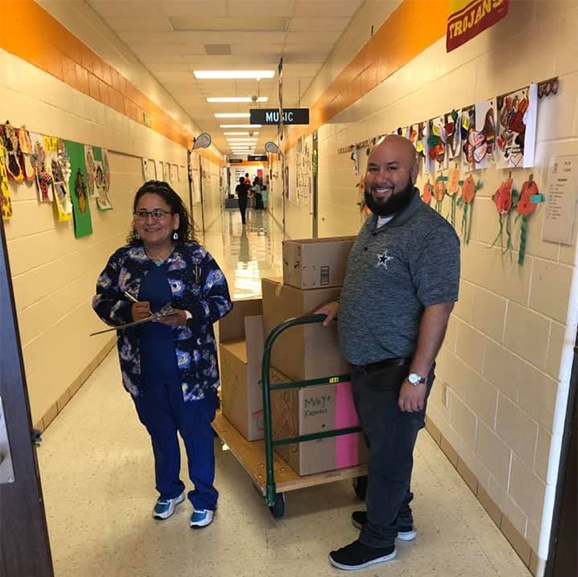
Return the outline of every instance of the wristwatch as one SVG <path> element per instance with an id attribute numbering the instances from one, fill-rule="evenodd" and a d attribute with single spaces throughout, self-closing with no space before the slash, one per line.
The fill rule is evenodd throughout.
<path id="1" fill-rule="evenodd" d="M 415 386 L 419 384 L 422 384 L 426 382 L 426 377 L 424 377 L 416 373 L 410 373 L 407 378 L 408 382 L 413 385 Z"/>

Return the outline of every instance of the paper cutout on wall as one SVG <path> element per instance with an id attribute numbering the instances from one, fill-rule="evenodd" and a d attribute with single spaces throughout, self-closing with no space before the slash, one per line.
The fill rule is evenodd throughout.
<path id="1" fill-rule="evenodd" d="M 450 222 L 455 229 L 456 215 L 456 208 L 458 195 L 460 188 L 461 183 L 460 178 L 460 168 L 455 167 L 448 170 L 448 177 L 446 190 L 446 194 L 450 197 L 451 201 L 450 210 Z"/>
<path id="2" fill-rule="evenodd" d="M 464 181 L 462 185 L 460 198 L 458 200 L 458 205 L 463 207 L 461 227 L 461 236 L 466 245 L 468 244 L 471 236 L 471 227 L 473 211 L 473 200 L 474 202 L 476 192 L 483 186 L 481 180 L 476 183 L 471 173 Z"/>
<path id="3" fill-rule="evenodd" d="M 496 126 L 495 122 L 496 106 L 495 99 L 480 102 L 475 104 L 476 126 L 476 130 L 469 135 L 471 145 L 473 149 L 473 155 L 476 169 L 481 169 L 490 167 L 495 164 L 496 134 Z"/>
<path id="4" fill-rule="evenodd" d="M 462 158 L 463 170 L 473 170 L 475 166 L 473 151 L 473 146 L 470 142 L 470 137 L 475 131 L 476 121 L 475 106 L 471 105 L 462 109 L 460 115 L 461 140 Z M 473 135 L 471 141 L 474 141 Z"/>
<path id="5" fill-rule="evenodd" d="M 525 88 L 497 98 L 498 118 L 498 134 L 497 143 L 499 154 L 496 166 L 500 168 L 532 167 L 534 163 L 537 110 L 538 99 L 537 94 L 537 84 Z"/>
<path id="6" fill-rule="evenodd" d="M 97 192 L 95 186 L 95 158 L 92 146 L 84 145 L 84 151 L 85 161 L 87 180 L 87 191 L 89 196 L 92 197 L 96 196 Z"/>
<path id="7" fill-rule="evenodd" d="M 145 182 L 153 179 L 151 175 L 151 169 L 148 158 L 142 158 L 142 165 L 143 177 Z"/>
<path id="8" fill-rule="evenodd" d="M 452 110 L 452 111 L 444 115 L 444 124 L 446 136 L 446 155 L 449 162 L 452 161 L 459 160 L 461 156 L 461 121 L 460 112 L 456 110 Z"/>
<path id="9" fill-rule="evenodd" d="M 71 171 L 71 175 L 69 181 L 74 217 L 74 229 L 75 237 L 79 238 L 90 235 L 93 231 L 91 218 L 90 207 L 87 191 L 86 180 L 86 169 L 84 153 L 84 145 L 79 143 L 67 141 L 65 143 L 65 152 L 69 159 Z"/>
<path id="10" fill-rule="evenodd" d="M 493 200 L 496 206 L 499 216 L 499 230 L 497 235 L 491 246 L 493 247 L 499 239 L 499 241 L 504 253 L 513 249 L 512 239 L 511 218 L 511 210 L 513 206 L 515 192 L 513 189 L 513 180 L 510 174 L 507 180 L 502 183 L 493 195 Z M 503 240 L 504 224 L 506 230 L 507 240 L 506 245 L 504 248 Z"/>
<path id="11" fill-rule="evenodd" d="M 53 183 L 52 174 L 44 145 L 44 137 L 36 133 L 30 133 L 31 144 L 32 148 L 32 161 L 34 166 L 36 178 L 36 186 L 38 194 L 38 198 L 39 202 L 53 202 L 54 198 Z"/>
<path id="12" fill-rule="evenodd" d="M 20 163 L 26 180 L 30 183 L 35 182 L 35 171 L 32 159 L 32 145 L 29 132 L 23 127 L 16 129 L 16 131 L 18 137 L 20 152 Z"/>
<path id="13" fill-rule="evenodd" d="M 2 213 L 2 220 L 8 220 L 11 218 L 13 213 L 9 187 L 8 184 L 8 175 L 6 165 L 6 152 L 1 141 L 0 144 L 0 202 Z"/>
<path id="14" fill-rule="evenodd" d="M 24 179 L 24 173 L 20 161 L 20 157 L 21 153 L 17 133 L 14 127 L 7 122 L 4 125 L 0 126 L 0 134 L 5 152 L 6 164 L 6 169 L 8 178 L 17 182 L 22 182 Z"/>
<path id="15" fill-rule="evenodd" d="M 429 121 L 428 152 L 429 159 L 433 164 L 435 170 L 443 170 L 447 168 L 446 144 L 445 117 L 437 117 Z"/>
<path id="16" fill-rule="evenodd" d="M 525 256 L 528 221 L 529 216 L 535 211 L 539 203 L 543 202 L 544 198 L 539 192 L 538 186 L 533 179 L 533 175 L 531 173 L 528 180 L 524 182 L 521 190 L 519 199 L 516 207 L 518 214 L 516 221 L 521 218 L 520 243 L 518 261 L 518 265 L 523 265 Z"/>
<path id="17" fill-rule="evenodd" d="M 46 154 L 46 164 L 49 168 L 52 175 L 55 202 L 59 221 L 64 222 L 72 219 L 73 215 L 73 208 L 69 191 L 70 163 L 62 144 L 59 148 L 59 139 L 55 137 L 43 136 L 44 146 Z"/>

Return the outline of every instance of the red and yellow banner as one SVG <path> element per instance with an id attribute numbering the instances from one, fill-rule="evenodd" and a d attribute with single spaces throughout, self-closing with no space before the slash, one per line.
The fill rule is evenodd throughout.
<path id="1" fill-rule="evenodd" d="M 509 0 L 450 0 L 450 13 L 447 24 L 446 41 L 446 45 L 447 53 L 462 45 L 506 16 L 508 12 L 509 4 Z"/>

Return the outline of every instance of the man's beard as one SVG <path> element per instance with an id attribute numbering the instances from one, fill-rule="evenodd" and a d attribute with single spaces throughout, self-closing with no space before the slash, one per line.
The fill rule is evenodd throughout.
<path id="1" fill-rule="evenodd" d="M 410 178 L 405 188 L 389 197 L 385 202 L 379 202 L 374 199 L 370 192 L 366 190 L 364 191 L 365 203 L 373 213 L 381 217 L 390 216 L 405 208 L 411 201 L 413 197 L 414 187 Z"/>

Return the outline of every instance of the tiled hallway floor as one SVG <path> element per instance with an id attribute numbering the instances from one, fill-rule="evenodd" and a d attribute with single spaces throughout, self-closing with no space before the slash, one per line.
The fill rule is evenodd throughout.
<path id="1" fill-rule="evenodd" d="M 357 532 L 349 522 L 350 513 L 360 506 L 348 480 L 288 493 L 285 517 L 275 522 L 244 470 L 229 451 L 223 451 L 217 440 L 217 486 L 220 491 L 219 510 L 213 525 L 199 532 L 189 529 L 190 504 L 182 504 L 172 518 L 162 522 L 152 520 L 150 513 L 156 497 L 154 488 L 152 454 L 147 433 L 139 423 L 129 396 L 122 389 L 116 354 L 114 349 L 43 435 L 43 443 L 38 452 L 56 577 L 318 577 L 344 574 L 328 565 L 327 553 L 355 539 Z M 421 433 L 417 446 L 413 492 L 418 536 L 413 543 L 400 543 L 396 560 L 360 571 L 360 575 L 403 577 L 529 577 L 528 571 L 443 454 L 425 431 Z M 260 294 L 259 276 L 280 276 L 280 229 L 264 214 L 254 215 L 243 239 L 237 212 L 228 214 L 205 236 L 205 243 L 226 272 L 236 299 Z"/>

